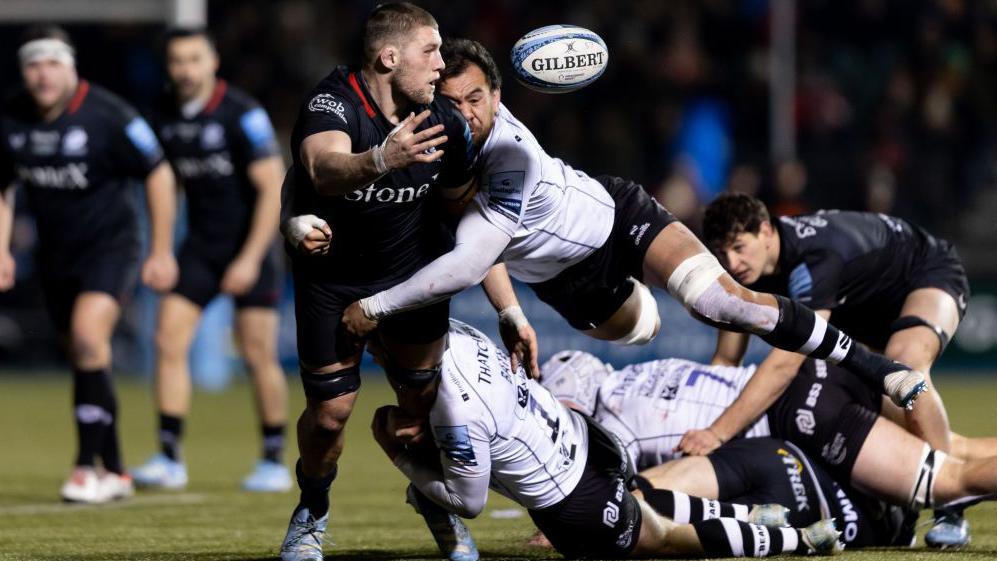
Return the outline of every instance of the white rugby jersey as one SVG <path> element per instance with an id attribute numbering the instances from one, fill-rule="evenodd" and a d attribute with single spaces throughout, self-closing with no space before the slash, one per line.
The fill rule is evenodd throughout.
<path id="1" fill-rule="evenodd" d="M 679 456 L 674 450 L 687 430 L 708 428 L 737 397 L 755 372 L 755 366 L 739 367 L 712 366 L 679 359 L 666 359 L 631 365 L 615 372 L 604 380 L 600 387 L 595 419 L 621 439 L 638 470 L 658 465 Z M 744 433 L 743 437 L 758 437 L 771 435 L 767 419 L 764 415 Z"/>
<path id="2" fill-rule="evenodd" d="M 475 206 L 488 221 L 513 238 L 501 255 L 510 275 L 522 281 L 533 283 L 548 280 L 564 269 L 580 261 L 604 244 L 610 234 L 614 220 L 614 201 L 601 184 L 586 174 L 547 154 L 534 136 L 504 105 L 500 104 L 492 130 L 482 147 L 479 159 L 479 191 L 475 198 Z"/>
<path id="3" fill-rule="evenodd" d="M 469 325 L 451 319 L 448 346 L 442 364 L 442 376 L 437 399 L 430 413 L 431 430 L 441 454 L 445 478 L 490 476 L 490 487 L 529 509 L 543 508 L 560 502 L 574 489 L 581 477 L 588 451 L 588 430 L 582 417 L 566 408 L 544 388 L 526 375 L 522 368 L 512 373 L 507 355 L 482 333 Z"/>

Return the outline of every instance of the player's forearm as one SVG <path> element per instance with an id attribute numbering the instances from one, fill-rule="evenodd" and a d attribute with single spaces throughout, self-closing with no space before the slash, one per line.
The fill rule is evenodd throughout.
<path id="1" fill-rule="evenodd" d="M 498 263 L 490 268 L 488 272 L 482 281 L 482 287 L 488 299 L 496 311 L 499 312 L 513 306 L 518 306 L 519 302 L 508 274 L 506 267 L 503 263 Z"/>
<path id="2" fill-rule="evenodd" d="M 483 510 L 487 499 L 489 477 L 457 477 L 447 481 L 439 467 L 430 466 L 419 462 L 414 455 L 404 452 L 395 457 L 394 462 L 396 466 L 425 496 L 443 508 L 464 518 L 474 518 Z"/>
<path id="3" fill-rule="evenodd" d="M 176 187 L 174 175 L 169 165 L 164 162 L 155 168 L 146 179 L 146 196 L 151 228 L 150 245 L 151 253 L 171 253 L 173 244 L 173 230 L 176 208 Z"/>
<path id="4" fill-rule="evenodd" d="M 726 442 L 743 431 L 765 413 L 783 393 L 792 381 L 805 357 L 784 351 L 774 350 L 768 359 L 762 363 L 739 396 L 710 427 L 713 432 Z"/>
<path id="5" fill-rule="evenodd" d="M 9 253 L 12 235 L 12 231 L 14 216 L 15 194 L 15 188 L 11 186 L 0 192 L 0 253 Z"/>
<path id="6" fill-rule="evenodd" d="M 718 330 L 717 344 L 716 349 L 710 364 L 725 366 L 740 366 L 747 349 L 748 341 L 750 336 L 745 333 L 740 333 L 723 330 Z"/>
<path id="7" fill-rule="evenodd" d="M 307 169 L 317 192 L 322 195 L 329 196 L 343 195 L 372 183 L 386 174 L 379 170 L 374 158 L 374 149 L 358 154 L 350 154 L 329 150 L 314 159 Z"/>
<path id="8" fill-rule="evenodd" d="M 241 257 L 251 259 L 257 262 L 261 261 L 269 249 L 279 226 L 281 210 L 281 190 L 284 167 L 279 157 L 275 156 L 251 164 L 249 170 L 249 176 L 257 191 L 257 197 L 249 233 L 241 251 Z"/>

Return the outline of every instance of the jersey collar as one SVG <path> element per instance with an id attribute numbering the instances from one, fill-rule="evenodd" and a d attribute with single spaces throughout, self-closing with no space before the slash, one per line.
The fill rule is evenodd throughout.
<path id="1" fill-rule="evenodd" d="M 369 102 L 366 94 L 367 90 L 365 81 L 359 71 L 349 72 L 348 81 L 351 87 L 359 98 L 364 108 L 366 113 L 369 118 L 375 118 L 376 112 L 371 103 Z"/>
<path id="2" fill-rule="evenodd" d="M 227 82 L 220 78 L 216 80 L 216 84 L 211 96 L 201 112 L 202 115 L 210 115 L 218 108 L 227 91 Z"/>
<path id="3" fill-rule="evenodd" d="M 73 96 L 67 106 L 66 113 L 70 115 L 74 114 L 79 110 L 89 91 L 90 85 L 88 81 L 81 79 Z"/>

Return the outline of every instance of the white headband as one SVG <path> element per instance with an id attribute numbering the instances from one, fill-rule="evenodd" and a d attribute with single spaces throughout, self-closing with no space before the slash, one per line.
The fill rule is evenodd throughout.
<path id="1" fill-rule="evenodd" d="M 75 60 L 74 51 L 72 47 L 63 41 L 55 38 L 43 38 L 30 41 L 21 46 L 18 52 L 18 56 L 21 67 L 43 60 L 54 60 L 68 66 L 75 66 Z"/>

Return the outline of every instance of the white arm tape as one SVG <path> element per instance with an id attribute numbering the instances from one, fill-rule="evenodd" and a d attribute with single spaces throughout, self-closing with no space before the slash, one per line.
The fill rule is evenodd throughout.
<path id="1" fill-rule="evenodd" d="M 634 291 L 637 295 L 639 308 L 637 320 L 632 330 L 620 338 L 611 342 L 621 345 L 643 345 L 654 339 L 660 326 L 660 318 L 655 298 L 647 286 L 631 278 L 630 282 L 634 283 Z"/>
<path id="2" fill-rule="evenodd" d="M 667 291 L 687 308 L 692 308 L 699 298 L 713 282 L 717 280 L 725 271 L 717 259 L 709 253 L 701 253 L 684 260 L 673 272 L 667 282 Z"/>
<path id="3" fill-rule="evenodd" d="M 529 326 L 529 322 L 519 305 L 515 305 L 507 307 L 500 311 L 498 315 L 500 324 L 508 324 L 517 329 L 527 326 Z"/>

